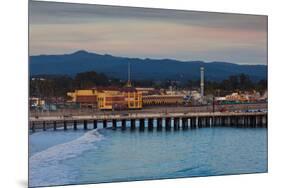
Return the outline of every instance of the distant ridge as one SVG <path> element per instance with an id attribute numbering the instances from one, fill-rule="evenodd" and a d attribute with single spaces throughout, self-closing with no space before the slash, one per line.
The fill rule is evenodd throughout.
<path id="1" fill-rule="evenodd" d="M 243 73 L 249 75 L 252 80 L 267 79 L 267 65 L 240 65 L 232 63 L 222 62 L 208 62 L 208 63 L 201 61 L 181 61 L 169 59 L 151 59 L 147 58 L 145 59 L 136 58 L 118 57 L 107 54 L 103 55 L 95 53 L 88 52 L 84 50 L 80 50 L 70 54 L 54 55 L 44 55 L 30 56 L 29 69 L 30 67 L 30 75 L 49 74 L 57 74 L 74 75 L 80 72 L 90 71 L 93 70 L 97 72 L 106 74 L 106 75 L 121 79 L 127 79 L 127 63 L 130 62 L 131 66 L 132 79 L 135 80 L 151 79 L 156 80 L 163 80 L 167 79 L 174 80 L 194 80 L 199 79 L 199 70 L 201 66 L 205 66 L 205 75 L 207 80 L 221 80 L 227 78 L 228 76 Z"/>

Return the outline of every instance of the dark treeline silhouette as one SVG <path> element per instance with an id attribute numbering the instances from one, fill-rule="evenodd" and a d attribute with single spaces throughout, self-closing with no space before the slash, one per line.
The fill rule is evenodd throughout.
<path id="1" fill-rule="evenodd" d="M 52 97 L 66 97 L 66 93 L 78 89 L 89 89 L 98 86 L 120 86 L 125 85 L 125 81 L 113 78 L 109 78 L 104 74 L 100 74 L 93 71 L 79 73 L 74 77 L 66 75 L 37 75 L 30 78 L 30 96 L 45 98 Z"/>
<path id="2" fill-rule="evenodd" d="M 113 86 L 122 87 L 126 85 L 126 80 L 122 80 L 114 78 L 109 78 L 104 74 L 93 71 L 79 73 L 74 77 L 63 75 L 41 75 L 33 76 L 30 80 L 30 96 L 45 98 L 52 97 L 66 97 L 66 93 L 73 90 L 78 89 L 89 89 L 98 86 Z M 267 88 L 267 80 L 261 80 L 257 82 L 253 82 L 248 75 L 242 74 L 230 76 L 226 79 L 221 81 L 205 81 L 205 93 L 208 94 L 218 95 L 222 96 L 229 93 L 237 91 L 248 91 L 255 90 L 260 92 L 264 92 Z M 134 80 L 132 82 L 133 86 L 140 87 L 153 87 L 158 89 L 162 88 L 166 89 L 172 86 L 173 88 L 180 89 L 198 89 L 200 85 L 200 80 L 189 80 L 185 82 L 182 82 L 174 80 L 157 81 L 151 80 Z"/>
<path id="3" fill-rule="evenodd" d="M 205 94 L 211 94 L 217 96 L 223 96 L 227 94 L 229 94 L 233 92 L 237 92 L 242 91 L 242 92 L 247 91 L 251 91 L 255 90 L 262 93 L 266 90 L 267 90 L 267 80 L 262 79 L 257 82 L 253 82 L 249 77 L 249 76 L 244 74 L 240 74 L 238 75 L 234 75 L 230 76 L 226 79 L 219 82 L 217 81 L 205 81 L 204 86 L 205 84 Z M 198 88 L 200 84 L 200 80 L 188 80 L 185 87 L 194 89 Z"/>
<path id="4" fill-rule="evenodd" d="M 222 96 L 226 94 L 228 94 L 232 92 L 246 91 L 250 91 L 255 90 L 262 93 L 266 90 L 267 90 L 267 80 L 261 80 L 257 82 L 252 82 L 248 75 L 243 74 L 239 74 L 241 75 L 236 75 L 230 76 L 226 79 L 221 82 L 209 82 L 207 81 L 205 85 L 206 85 L 206 90 L 207 94 L 221 95 Z"/>

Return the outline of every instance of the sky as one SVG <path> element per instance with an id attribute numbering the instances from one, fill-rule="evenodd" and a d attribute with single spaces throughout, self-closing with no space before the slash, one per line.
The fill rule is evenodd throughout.
<path id="1" fill-rule="evenodd" d="M 29 9 L 29 45 L 30 55 L 53 54 L 66 54 L 81 50 L 102 54 L 110 54 L 115 56 L 145 58 L 164 59 L 173 59 L 185 61 L 199 60 L 208 62 L 219 61 L 241 64 L 267 64 L 267 16 L 257 15 L 233 14 L 175 10 L 110 6 L 77 4 L 50 2 L 41 2 L 31 1 Z"/>

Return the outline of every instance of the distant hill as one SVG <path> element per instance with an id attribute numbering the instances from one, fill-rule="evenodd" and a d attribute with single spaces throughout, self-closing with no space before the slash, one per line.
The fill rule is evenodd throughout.
<path id="1" fill-rule="evenodd" d="M 31 75 L 46 74 L 59 74 L 74 75 L 80 72 L 90 71 L 93 70 L 97 72 L 106 74 L 106 75 L 121 79 L 127 79 L 127 66 L 129 61 L 131 65 L 132 80 L 141 80 L 145 79 L 162 80 L 168 79 L 177 80 L 194 80 L 199 79 L 201 66 L 205 67 L 205 77 L 209 80 L 221 80 L 227 78 L 228 76 L 243 73 L 249 75 L 252 80 L 267 79 L 267 66 L 263 65 L 241 65 L 224 62 L 208 62 L 208 63 L 201 61 L 180 61 L 168 59 L 143 59 L 135 58 L 117 57 L 105 54 L 103 55 L 82 51 L 78 51 L 72 54 L 54 55 L 48 55 L 30 56 L 30 62 L 29 66 Z"/>

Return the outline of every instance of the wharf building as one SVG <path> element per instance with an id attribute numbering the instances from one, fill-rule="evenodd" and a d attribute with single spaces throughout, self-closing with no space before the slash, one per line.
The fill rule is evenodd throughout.
<path id="1" fill-rule="evenodd" d="M 96 88 L 84 90 L 76 90 L 73 92 L 66 93 L 70 98 L 69 102 L 75 103 L 80 105 L 80 107 L 85 108 L 96 108 L 102 110 L 115 110 L 136 109 L 141 109 L 145 106 L 179 105 L 184 103 L 184 95 L 175 95 L 159 94 L 155 91 L 148 94 L 148 93 L 143 92 L 141 88 L 128 87 L 120 88 L 106 87 L 104 88 Z"/>
<path id="2" fill-rule="evenodd" d="M 119 88 L 108 87 L 104 88 L 96 88 L 84 90 L 76 90 L 73 92 L 68 92 L 67 94 L 70 98 L 70 102 L 77 103 L 81 106 L 79 107 L 97 108 L 101 110 L 111 110 L 134 109 L 141 109 L 142 107 L 142 93 L 131 87 Z"/>

